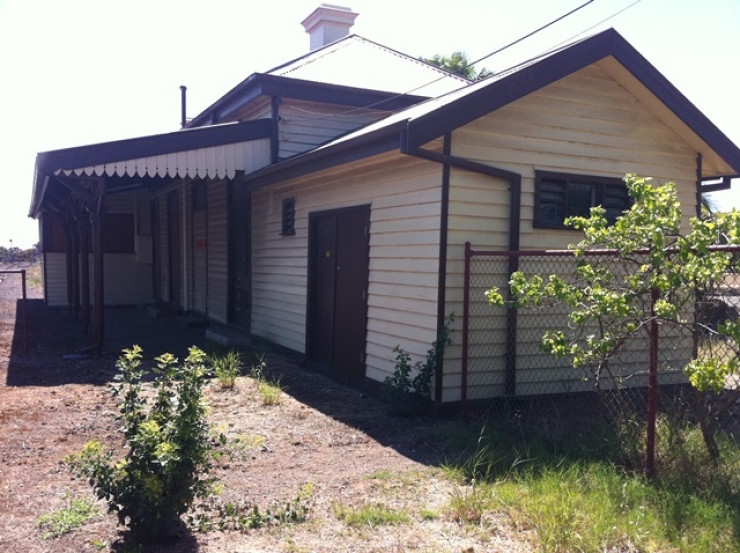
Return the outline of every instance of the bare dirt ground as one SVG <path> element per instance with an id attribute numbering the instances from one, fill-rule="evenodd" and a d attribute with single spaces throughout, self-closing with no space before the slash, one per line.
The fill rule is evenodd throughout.
<path id="1" fill-rule="evenodd" d="M 459 524 L 449 507 L 451 499 L 473 493 L 444 476 L 439 466 L 459 454 L 464 423 L 441 418 L 390 418 L 381 402 L 273 355 L 268 356 L 269 373 L 281 376 L 282 395 L 279 405 L 264 406 L 253 378 L 239 377 L 235 391 L 222 391 L 215 380 L 207 387 L 212 421 L 232 436 L 241 435 L 254 444 L 237 457 L 221 460 L 216 472 L 224 488 L 217 501 L 257 504 L 263 509 L 295 498 L 301 486 L 311 485 L 306 522 L 263 527 L 255 531 L 189 532 L 173 542 L 139 548 L 129 544 L 101 502 L 99 514 L 78 530 L 58 538 L 44 538 L 36 522 L 39 516 L 66 505 L 70 498 L 94 498 L 86 482 L 73 479 L 61 460 L 68 453 L 77 451 L 93 437 L 115 447 L 121 444 L 115 428 L 116 409 L 108 393 L 119 349 L 139 342 L 150 357 L 168 351 L 181 356 L 192 343 L 208 348 L 203 329 L 183 328 L 173 319 L 154 319 L 137 309 L 113 309 L 106 314 L 106 349 L 101 357 L 65 357 L 89 343 L 74 316 L 65 309 L 44 309 L 39 286 L 29 286 L 29 354 L 23 352 L 19 275 L 10 275 L 0 283 L 0 551 L 8 553 L 54 551 L 270 552 L 487 552 L 532 551 L 526 531 L 518 532 L 507 518 L 490 512 L 479 525 Z M 407 523 L 349 525 L 338 513 L 367 506 L 381 506 L 407 515 Z"/>

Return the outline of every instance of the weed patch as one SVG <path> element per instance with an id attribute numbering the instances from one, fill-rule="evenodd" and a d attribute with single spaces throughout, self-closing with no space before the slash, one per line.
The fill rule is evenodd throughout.
<path id="1" fill-rule="evenodd" d="M 41 515 L 37 519 L 37 525 L 42 532 L 45 539 L 59 537 L 63 535 L 74 531 L 99 514 L 99 511 L 92 501 L 82 498 L 70 498 L 65 506 L 46 514 Z"/>
<path id="2" fill-rule="evenodd" d="M 237 530 L 235 531 L 243 531 L 284 524 L 304 522 L 307 518 L 309 511 L 308 501 L 313 493 L 313 487 L 310 483 L 301 487 L 296 497 L 291 501 L 284 504 L 276 503 L 262 510 L 258 505 L 247 502 L 236 502 L 220 503 L 215 500 L 203 504 L 197 513 L 187 517 L 187 521 L 190 528 L 200 532 Z"/>
<path id="3" fill-rule="evenodd" d="M 367 505 L 357 508 L 351 508 L 338 504 L 334 504 L 334 511 L 335 516 L 350 526 L 357 527 L 367 525 L 374 526 L 403 524 L 409 522 L 409 517 L 404 511 L 397 511 L 380 504 Z"/>

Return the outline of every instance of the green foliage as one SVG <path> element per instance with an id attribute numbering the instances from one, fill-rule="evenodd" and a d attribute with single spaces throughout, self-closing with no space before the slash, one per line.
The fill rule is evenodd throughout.
<path id="1" fill-rule="evenodd" d="M 97 441 L 89 441 L 79 454 L 71 454 L 64 460 L 77 475 L 87 477 L 99 497 L 107 502 L 109 510 L 117 513 L 119 524 L 128 525 L 136 540 L 145 541 L 171 533 L 179 522 L 179 517 L 190 508 L 195 499 L 208 496 L 212 491 L 216 479 L 209 476 L 215 451 L 227 441 L 223 435 L 216 442 L 210 438 L 202 392 L 208 371 L 205 353 L 193 347 L 182 366 L 171 354 L 164 354 L 157 358 L 156 378 L 154 384 L 155 395 L 152 401 L 143 393 L 141 380 L 146 371 L 140 369 L 142 349 L 135 346 L 124 351 L 117 364 L 120 372 L 112 393 L 119 403 L 121 429 L 127 449 L 122 459 L 114 461 L 113 454 Z"/>
<path id="2" fill-rule="evenodd" d="M 396 362 L 393 375 L 384 380 L 383 398 L 390 407 L 393 414 L 407 415 L 417 413 L 429 403 L 431 391 L 431 380 L 444 356 L 444 352 L 447 345 L 451 344 L 450 336 L 452 323 L 454 322 L 454 315 L 450 313 L 423 361 L 418 361 L 412 365 L 410 355 L 398 345 L 392 349 L 396 355 Z"/>
<path id="3" fill-rule="evenodd" d="M 243 366 L 240 354 L 236 350 L 231 350 L 223 355 L 210 357 L 209 360 L 213 368 L 214 373 L 220 384 L 222 389 L 233 389 L 237 378 L 241 373 Z"/>
<path id="4" fill-rule="evenodd" d="M 477 71 L 465 52 L 458 50 L 447 56 L 436 54 L 430 58 L 420 57 L 419 59 L 425 62 L 472 81 L 480 80 L 491 76 L 493 73 L 485 67 Z"/>
<path id="5" fill-rule="evenodd" d="M 44 539 L 55 538 L 74 531 L 98 514 L 98 510 L 92 501 L 82 498 L 70 498 L 64 507 L 42 515 L 37 518 L 37 524 L 42 532 Z"/>
<path id="6" fill-rule="evenodd" d="M 690 218 L 690 233 L 681 234 L 682 214 L 674 183 L 654 186 L 646 179 L 629 173 L 624 179 L 634 205 L 609 226 L 602 207 L 592 207 L 590 217 L 569 217 L 564 223 L 584 232 L 584 238 L 579 244 L 571 246 L 578 265 L 575 278 L 552 275 L 546 278 L 539 275 L 527 277 L 519 271 L 511 276 L 510 287 L 513 307 L 536 306 L 549 299 L 569 305 L 570 332 L 552 331 L 545 334 L 542 343 L 543 349 L 559 357 L 570 356 L 574 367 L 591 367 L 596 380 L 605 373 L 610 360 L 632 335 L 650 329 L 650 323 L 655 320 L 663 327 L 685 327 L 694 331 L 693 305 L 697 295 L 707 294 L 721 283 L 726 273 L 740 268 L 730 252 L 710 249 L 714 244 L 740 244 L 740 212 L 720 213 L 709 219 Z M 722 390 L 727 377 L 738 372 L 740 324 L 727 320 L 715 329 L 699 321 L 699 330 L 730 343 L 731 355 L 700 355 L 684 367 L 690 381 L 699 390 Z M 619 276 L 607 264 L 600 266 L 586 253 L 595 250 L 614 250 L 630 270 Z M 492 289 L 486 293 L 491 304 L 502 305 L 507 303 L 498 289 Z"/>

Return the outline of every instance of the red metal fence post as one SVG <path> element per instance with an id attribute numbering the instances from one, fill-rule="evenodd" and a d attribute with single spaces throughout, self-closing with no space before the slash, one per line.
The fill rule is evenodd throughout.
<path id="1" fill-rule="evenodd" d="M 465 409 L 467 398 L 467 384 L 468 362 L 468 343 L 469 321 L 469 300 L 470 278 L 471 246 L 471 242 L 465 242 L 465 249 L 464 284 L 463 313 L 463 320 L 462 325 L 463 329 L 462 344 L 462 350 L 461 401 L 461 409 Z"/>
<path id="2" fill-rule="evenodd" d="M 656 418 L 657 414 L 658 375 L 658 365 L 659 327 L 655 312 L 655 304 L 661 295 L 657 288 L 653 288 L 651 294 L 651 319 L 650 328 L 649 378 L 647 406 L 646 450 L 645 454 L 644 471 L 649 478 L 654 477 Z"/>

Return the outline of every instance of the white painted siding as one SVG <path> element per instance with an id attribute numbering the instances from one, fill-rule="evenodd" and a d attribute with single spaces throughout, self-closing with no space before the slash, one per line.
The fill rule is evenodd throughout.
<path id="1" fill-rule="evenodd" d="M 680 198 L 687 218 L 694 213 L 695 151 L 599 66 L 595 65 L 584 69 L 469 124 L 453 133 L 452 154 L 522 174 L 521 249 L 547 249 L 562 248 L 581 238 L 578 232 L 540 229 L 533 228 L 534 181 L 535 170 L 542 170 L 622 178 L 628 171 L 653 177 L 660 182 L 671 180 L 677 183 Z M 463 243 L 470 239 L 474 249 L 508 249 L 508 182 L 453 169 L 450 210 L 446 312 L 462 313 Z M 445 361 L 444 402 L 460 399 L 460 363 L 461 349 L 455 332 L 453 346 L 448 349 Z M 505 334 L 504 314 L 501 310 L 499 322 L 493 322 L 488 341 L 492 362 L 498 371 L 504 370 L 503 350 L 499 347 Z M 493 378 L 491 388 L 469 389 L 468 398 L 483 397 L 502 393 L 503 375 L 502 371 L 499 378 Z M 531 382 L 546 379 L 539 363 L 555 363 L 549 357 L 530 366 L 531 376 L 522 378 Z"/>
<path id="2" fill-rule="evenodd" d="M 284 159 L 309 150 L 330 140 L 378 120 L 388 115 L 386 111 L 353 108 L 349 106 L 334 105 L 288 99 L 284 99 L 279 108 L 280 119 L 278 124 L 279 136 L 279 158 Z"/>
<path id="3" fill-rule="evenodd" d="M 48 306 L 55 307 L 65 307 L 68 305 L 67 300 L 67 280 L 66 253 L 58 253 L 46 252 L 44 256 L 45 287 L 44 292 L 46 302 Z"/>
<path id="4" fill-rule="evenodd" d="M 366 376 L 380 382 L 393 371 L 393 346 L 400 345 L 417 359 L 423 356 L 435 338 L 440 219 L 441 168 L 438 164 L 395 154 L 385 154 L 368 160 L 253 192 L 253 308 L 251 325 L 252 333 L 299 352 L 305 352 L 306 340 L 308 217 L 310 213 L 364 204 L 371 204 L 369 283 Z M 280 236 L 282 198 L 296 197 L 296 236 Z"/>

